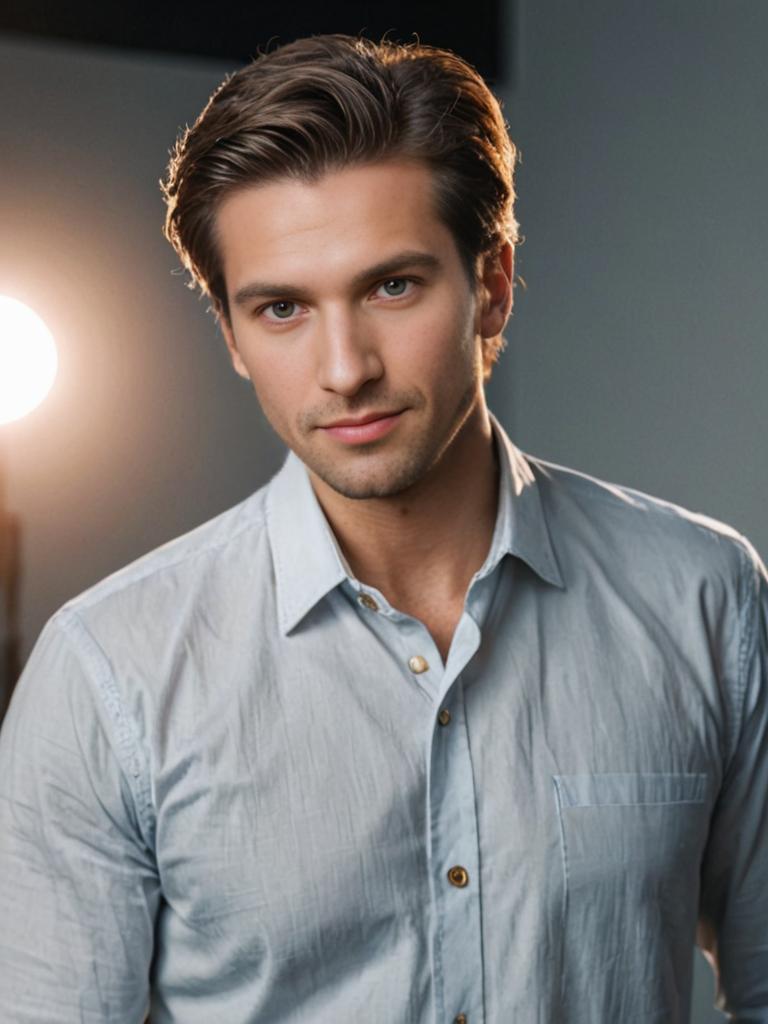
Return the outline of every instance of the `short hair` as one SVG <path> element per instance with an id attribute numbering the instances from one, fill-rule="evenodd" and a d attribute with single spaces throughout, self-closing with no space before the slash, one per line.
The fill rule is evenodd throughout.
<path id="1" fill-rule="evenodd" d="M 178 137 L 161 187 L 167 206 L 164 231 L 191 277 L 189 284 L 211 298 L 216 315 L 230 319 L 223 269 L 215 234 L 215 217 L 221 201 L 238 189 L 287 177 L 310 182 L 341 167 L 391 158 L 415 159 L 433 170 L 437 215 L 451 232 L 471 284 L 477 281 L 479 257 L 496 254 L 506 241 L 518 242 L 518 230 L 513 211 L 515 148 L 508 134 L 499 103 L 476 70 L 453 52 L 417 43 L 406 44 L 331 34 L 300 39 L 260 56 L 227 77 L 214 92 L 196 121 Z M 501 336 L 487 342 L 483 360 L 487 376 L 503 345 Z"/>

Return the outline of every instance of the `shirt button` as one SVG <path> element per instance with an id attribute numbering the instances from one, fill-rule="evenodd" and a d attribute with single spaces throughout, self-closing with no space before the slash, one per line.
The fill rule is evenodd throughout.
<path id="1" fill-rule="evenodd" d="M 447 876 L 450 883 L 457 888 L 462 888 L 467 886 L 469 882 L 469 876 L 467 871 L 463 866 L 457 865 L 448 870 Z"/>
<path id="2" fill-rule="evenodd" d="M 429 665 L 425 658 L 419 655 L 417 655 L 410 658 L 408 662 L 409 669 L 415 674 L 420 674 L 425 672 L 429 669 Z"/>
<path id="3" fill-rule="evenodd" d="M 361 593 L 358 597 L 359 604 L 372 611 L 378 611 L 378 605 L 375 599 L 370 595 L 366 593 Z"/>
<path id="4" fill-rule="evenodd" d="M 467 1018 L 465 1014 L 461 1013 L 456 1016 L 454 1020 L 454 1024 L 467 1024 Z"/>
<path id="5" fill-rule="evenodd" d="M 438 719 L 438 723 L 442 726 L 446 726 L 450 723 L 451 719 L 451 714 L 450 709 L 444 708 L 439 712 Z"/>

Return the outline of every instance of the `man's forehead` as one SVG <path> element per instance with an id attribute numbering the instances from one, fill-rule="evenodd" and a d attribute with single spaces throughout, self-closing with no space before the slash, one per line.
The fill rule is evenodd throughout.
<path id="1" fill-rule="evenodd" d="M 216 212 L 217 224 L 225 230 L 248 220 L 249 227 L 289 226 L 291 230 L 308 232 L 323 227 L 341 216 L 366 216 L 388 221 L 400 210 L 409 212 L 418 209 L 425 217 L 436 216 L 432 170 L 421 161 L 391 160 L 343 166 L 308 179 L 287 175 L 238 187 L 221 199 Z"/>
<path id="2" fill-rule="evenodd" d="M 454 240 L 435 212 L 431 171 L 426 165 L 403 161 L 391 161 L 333 170 L 313 181 L 284 178 L 243 188 L 224 199 L 217 213 L 216 235 L 229 288 L 236 290 L 253 277 L 288 281 L 317 271 L 353 273 L 408 252 L 419 253 L 443 260 L 449 259 Z"/>

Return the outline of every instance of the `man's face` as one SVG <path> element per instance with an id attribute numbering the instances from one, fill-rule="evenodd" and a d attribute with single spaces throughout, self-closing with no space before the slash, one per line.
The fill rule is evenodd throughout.
<path id="1" fill-rule="evenodd" d="M 499 332 L 507 313 L 489 313 L 469 282 L 452 236 L 434 212 L 431 171 L 420 163 L 388 160 L 331 171 L 314 184 L 287 179 L 238 191 L 224 201 L 217 215 L 217 232 L 230 306 L 230 321 L 221 323 L 237 372 L 251 380 L 265 415 L 277 433 L 319 480 L 349 498 L 387 497 L 404 492 L 431 472 L 437 472 L 443 456 L 483 406 L 481 339 Z"/>

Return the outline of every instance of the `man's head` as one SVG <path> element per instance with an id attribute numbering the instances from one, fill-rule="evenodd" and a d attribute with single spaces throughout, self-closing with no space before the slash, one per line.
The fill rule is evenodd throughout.
<path id="1" fill-rule="evenodd" d="M 217 232 L 217 214 L 226 198 L 245 188 L 285 180 L 313 182 L 329 172 L 346 167 L 398 159 L 422 163 L 431 170 L 435 211 L 453 238 L 469 281 L 479 281 L 482 260 L 518 238 L 513 212 L 513 169 L 516 152 L 507 134 L 499 105 L 479 75 L 455 54 L 420 45 L 403 45 L 332 35 L 299 40 L 267 54 L 230 76 L 216 91 L 198 119 L 176 144 L 163 190 L 168 204 L 165 231 L 183 262 L 225 323 L 230 321 L 230 301 Z M 486 376 L 502 347 L 501 335 L 483 341 L 483 362 Z"/>

